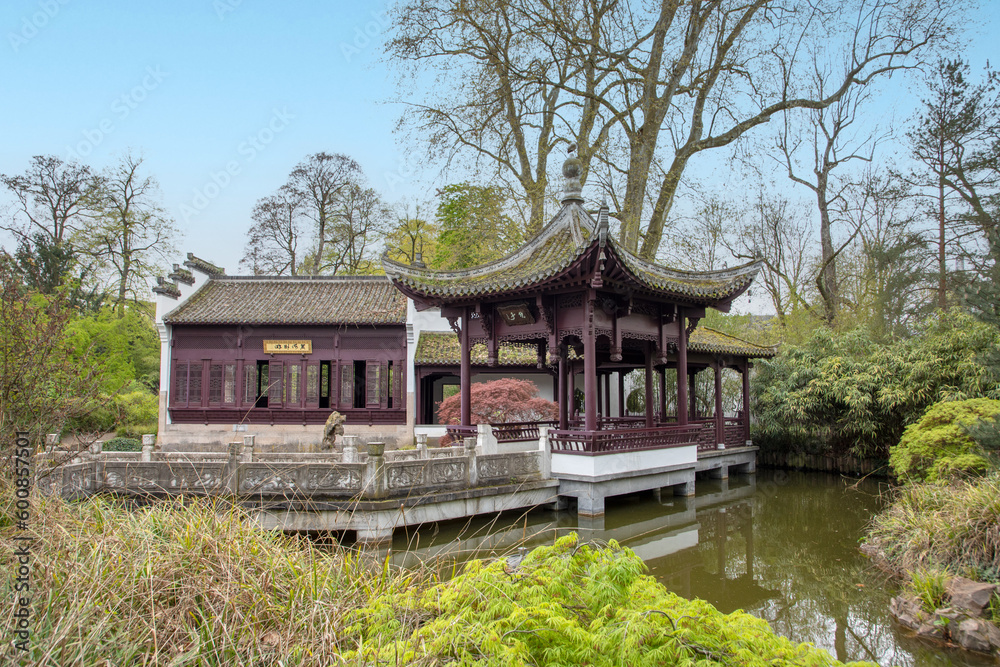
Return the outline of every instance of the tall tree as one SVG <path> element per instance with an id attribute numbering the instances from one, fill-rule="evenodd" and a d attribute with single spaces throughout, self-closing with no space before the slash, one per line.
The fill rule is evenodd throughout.
<path id="1" fill-rule="evenodd" d="M 861 231 L 861 224 L 856 224 L 846 231 L 846 238 L 835 238 L 837 230 L 852 220 L 844 211 L 847 204 L 844 193 L 853 184 L 850 176 L 835 172 L 853 162 L 871 162 L 874 150 L 879 138 L 877 130 L 855 132 L 859 109 L 867 98 L 865 89 L 851 89 L 829 107 L 807 110 L 807 126 L 796 131 L 786 111 L 784 129 L 778 139 L 779 158 L 793 183 L 803 186 L 812 192 L 819 216 L 820 264 L 815 275 L 815 282 L 822 301 L 824 316 L 828 324 L 834 323 L 840 306 L 840 290 L 837 273 L 837 259 Z M 822 97 L 826 78 L 824 74 L 814 76 L 818 96 Z"/>
<path id="2" fill-rule="evenodd" d="M 0 180 L 17 199 L 17 212 L 13 219 L 0 222 L 0 227 L 13 233 L 21 240 L 29 240 L 36 233 L 44 234 L 49 246 L 58 246 L 70 240 L 72 235 L 84 227 L 95 206 L 99 180 L 88 166 L 75 163 L 67 163 L 55 156 L 35 156 L 24 173 L 16 176 L 0 175 Z"/>
<path id="3" fill-rule="evenodd" d="M 150 281 L 171 252 L 178 232 L 159 202 L 160 197 L 158 184 L 154 178 L 141 173 L 143 158 L 126 153 L 116 165 L 109 168 L 102 174 L 99 190 L 99 214 L 95 223 L 81 235 L 85 246 L 103 264 L 112 288 L 113 301 L 119 317 L 124 315 L 126 305 L 147 300 Z"/>
<path id="4" fill-rule="evenodd" d="M 320 152 L 308 156 L 293 169 L 286 183 L 275 194 L 258 200 L 253 213 L 254 224 L 250 230 L 242 264 L 255 273 L 288 273 L 292 275 L 353 274 L 377 272 L 373 246 L 387 230 L 390 211 L 376 191 L 368 187 L 363 173 L 356 161 L 342 154 Z"/>
<path id="5" fill-rule="evenodd" d="M 808 5 L 789 6 L 779 0 L 664 0 L 642 4 L 619 0 L 584 0 L 562 3 L 525 0 L 470 2 L 463 0 L 407 0 L 394 9 L 395 36 L 386 44 L 389 58 L 414 79 L 406 81 L 408 96 L 433 71 L 440 85 L 411 107 L 418 128 L 429 131 L 432 157 L 466 156 L 473 164 L 487 163 L 520 185 L 532 212 L 532 229 L 538 226 L 536 211 L 545 201 L 544 175 L 550 151 L 561 141 L 576 141 L 586 176 L 596 163 L 601 165 L 621 222 L 619 234 L 622 245 L 648 258 L 655 257 L 686 169 L 695 155 L 728 145 L 785 110 L 800 108 L 825 108 L 854 88 L 918 61 L 925 49 L 946 39 L 961 3 L 956 0 L 901 2 L 894 0 L 818 0 Z M 810 75 L 817 70 L 832 70 L 828 92 L 809 94 Z"/>
<path id="6" fill-rule="evenodd" d="M 524 238 L 520 228 L 505 212 L 505 201 L 499 189 L 462 183 L 447 186 L 438 192 L 440 197 L 436 215 L 440 231 L 433 264 L 438 269 L 463 269 L 497 259 L 514 250 L 523 243 Z"/>
<path id="7" fill-rule="evenodd" d="M 911 175 L 911 182 L 922 188 L 933 203 L 932 216 L 936 223 L 937 291 L 938 307 L 948 308 L 948 261 L 950 253 L 958 254 L 970 232 L 982 242 L 997 228 L 996 198 L 1000 184 L 1000 95 L 998 74 L 987 68 L 983 81 L 974 85 L 968 81 L 969 66 L 961 60 L 940 60 L 926 82 L 928 93 L 916 121 L 916 127 L 908 134 L 913 156 L 923 165 L 923 171 Z"/>
<path id="8" fill-rule="evenodd" d="M 419 254 L 424 262 L 432 261 L 437 244 L 438 226 L 426 220 L 421 216 L 419 206 L 415 212 L 412 216 L 408 210 L 404 211 L 386 237 L 386 253 L 390 259 L 403 263 L 412 263 L 416 261 Z"/>
<path id="9" fill-rule="evenodd" d="M 297 275 L 302 258 L 299 249 L 299 245 L 302 235 L 302 218 L 299 207 L 300 199 L 286 187 L 282 187 L 273 195 L 258 200 L 251 215 L 255 223 L 248 232 L 244 256 L 240 263 L 249 269 L 253 275 Z"/>

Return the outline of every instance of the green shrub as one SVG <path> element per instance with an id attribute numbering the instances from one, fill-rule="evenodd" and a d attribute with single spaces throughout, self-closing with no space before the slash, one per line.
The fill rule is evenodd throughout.
<path id="1" fill-rule="evenodd" d="M 918 422 L 907 427 L 898 445 L 891 449 L 889 460 L 894 473 L 901 479 L 934 482 L 958 475 L 981 474 L 988 468 L 988 461 L 982 448 L 968 431 L 970 427 L 983 420 L 991 420 L 1000 414 L 1000 401 L 982 398 L 959 401 L 944 402 L 932 405 Z"/>
<path id="2" fill-rule="evenodd" d="M 141 451 L 142 447 L 141 440 L 125 437 L 115 437 L 102 444 L 103 451 L 128 452 L 136 452 Z"/>
<path id="3" fill-rule="evenodd" d="M 949 576 L 946 572 L 938 570 L 919 569 L 911 573 L 911 579 L 906 588 L 909 593 L 919 599 L 924 610 L 931 613 L 943 606 L 946 596 L 946 586 Z"/>

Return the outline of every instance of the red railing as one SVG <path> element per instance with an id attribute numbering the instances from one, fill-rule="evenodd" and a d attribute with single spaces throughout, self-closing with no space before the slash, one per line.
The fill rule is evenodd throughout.
<path id="1" fill-rule="evenodd" d="M 537 440 L 540 436 L 539 428 L 544 426 L 553 427 L 558 426 L 558 422 L 552 421 L 541 421 L 537 422 L 520 422 L 497 424 L 493 425 L 493 433 L 499 442 L 515 442 L 522 441 Z"/>
<path id="2" fill-rule="evenodd" d="M 616 430 L 585 431 L 579 430 L 549 430 L 549 440 L 552 452 L 590 455 L 595 454 L 633 451 L 695 445 L 699 443 L 698 438 L 702 428 L 699 424 L 691 426 L 672 426 L 653 428 L 631 428 Z"/>

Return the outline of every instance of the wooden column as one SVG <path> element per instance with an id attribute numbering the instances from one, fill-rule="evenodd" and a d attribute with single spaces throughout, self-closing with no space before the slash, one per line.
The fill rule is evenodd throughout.
<path id="1" fill-rule="evenodd" d="M 715 407 L 716 437 L 716 443 L 725 443 L 725 427 L 722 398 L 722 364 L 717 361 L 714 365 Z"/>
<path id="2" fill-rule="evenodd" d="M 625 374 L 620 368 L 617 372 L 618 382 L 618 417 L 625 417 L 626 400 L 624 380 Z"/>
<path id="3" fill-rule="evenodd" d="M 584 416 L 585 430 L 592 431 L 597 429 L 597 401 L 598 397 L 596 351 L 596 339 L 593 321 L 594 295 L 592 292 L 585 295 L 584 352 Z"/>
<path id="4" fill-rule="evenodd" d="M 686 318 L 681 310 L 678 310 L 678 323 L 679 333 L 678 337 L 677 388 L 677 424 L 682 425 L 688 425 L 688 378 Z"/>
<path id="5" fill-rule="evenodd" d="M 749 371 L 750 365 L 749 360 L 744 362 L 742 370 L 742 412 L 744 440 L 746 442 L 750 441 L 750 422 L 749 405 L 750 401 L 749 378 Z"/>
<path id="6" fill-rule="evenodd" d="M 461 361 L 460 370 L 460 384 L 461 426 L 471 426 L 471 370 L 470 319 L 470 309 L 466 307 L 463 313 L 460 335 Z"/>
<path id="7" fill-rule="evenodd" d="M 645 428 L 653 428 L 653 414 L 654 410 L 653 391 L 653 352 L 650 345 L 648 343 L 645 350 L 645 392 L 646 396 L 645 405 Z"/>
<path id="8" fill-rule="evenodd" d="M 564 355 L 560 349 L 558 360 L 558 370 L 556 396 L 559 406 L 559 429 L 564 430 L 568 428 L 568 411 L 569 407 L 566 400 L 567 368 L 567 362 Z"/>

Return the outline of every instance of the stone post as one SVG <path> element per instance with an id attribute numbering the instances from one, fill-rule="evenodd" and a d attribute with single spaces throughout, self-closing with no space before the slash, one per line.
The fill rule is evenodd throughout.
<path id="1" fill-rule="evenodd" d="M 255 435 L 244 435 L 243 440 L 243 450 L 242 461 L 245 463 L 251 463 L 254 459 L 255 439 Z"/>
<path id="2" fill-rule="evenodd" d="M 374 499 L 380 499 L 385 497 L 387 488 L 384 453 L 385 442 L 369 442 L 368 447 L 368 456 L 365 469 L 363 485 L 368 497 Z"/>
<path id="3" fill-rule="evenodd" d="M 343 438 L 344 443 L 342 461 L 344 463 L 358 463 L 358 446 L 359 436 L 355 435 L 344 435 Z"/>
<path id="4" fill-rule="evenodd" d="M 225 485 L 228 491 L 234 495 L 238 493 L 239 489 L 239 466 L 240 442 L 230 442 L 228 445 L 228 457 L 224 471 Z"/>
<path id="5" fill-rule="evenodd" d="M 539 442 L 540 470 L 542 479 L 551 479 L 551 446 L 549 440 L 548 434 L 550 427 L 540 425 L 539 430 L 540 435 Z"/>
<path id="6" fill-rule="evenodd" d="M 468 483 L 469 487 L 474 487 L 478 485 L 478 477 L 477 454 L 476 448 L 477 446 L 477 438 L 471 437 L 464 438 L 464 446 L 468 467 Z"/>
<path id="7" fill-rule="evenodd" d="M 98 455 L 102 454 L 103 448 L 103 443 L 98 440 L 90 445 L 89 450 L 92 455 Z"/>
<path id="8" fill-rule="evenodd" d="M 416 434 L 416 446 L 418 459 L 428 459 L 427 444 L 427 434 Z"/>
<path id="9" fill-rule="evenodd" d="M 477 442 L 478 452 L 484 455 L 499 454 L 499 446 L 491 425 L 482 423 L 477 425 Z"/>
<path id="10" fill-rule="evenodd" d="M 141 462 L 152 462 L 152 453 L 155 446 L 155 436 L 150 434 L 144 434 L 142 437 L 142 447 L 140 459 Z"/>
<path id="11" fill-rule="evenodd" d="M 52 453 L 59 444 L 60 442 L 60 438 L 58 433 L 54 433 L 50 434 L 47 434 L 45 440 L 45 449 L 46 453 Z"/>

